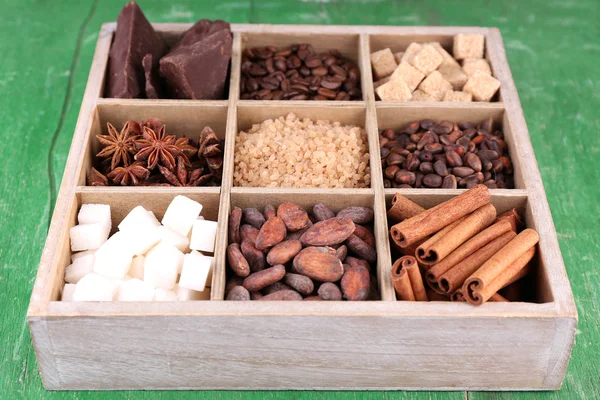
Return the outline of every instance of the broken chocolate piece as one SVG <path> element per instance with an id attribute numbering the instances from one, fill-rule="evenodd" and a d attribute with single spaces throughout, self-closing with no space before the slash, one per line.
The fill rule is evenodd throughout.
<path id="1" fill-rule="evenodd" d="M 205 37 L 201 40 L 193 44 L 184 46 L 178 46 L 160 60 L 160 73 L 166 79 L 171 90 L 171 94 L 173 98 L 198 100 L 205 99 L 221 99 L 225 98 L 226 81 L 232 52 L 232 37 L 230 31 L 222 29 Z"/>
<path id="2" fill-rule="evenodd" d="M 145 76 L 141 61 L 147 54 L 151 55 L 156 67 L 160 58 L 165 54 L 167 47 L 154 30 L 139 7 L 135 2 L 129 2 L 121 11 L 117 20 L 117 27 L 113 43 L 110 50 L 108 64 L 106 96 L 113 98 L 137 98 L 144 97 L 145 87 Z"/>
<path id="3" fill-rule="evenodd" d="M 163 94 L 162 84 L 161 84 L 157 66 L 153 66 L 153 59 L 152 54 L 147 54 L 142 60 L 142 65 L 144 70 L 145 78 L 145 94 L 148 99 L 158 99 L 164 97 Z"/>
<path id="4" fill-rule="evenodd" d="M 213 34 L 221 30 L 225 30 L 230 32 L 230 25 L 228 22 L 221 20 L 210 21 L 210 20 L 203 19 L 194 24 L 190 29 L 184 33 L 183 37 L 171 51 L 183 46 L 188 46 L 200 41 Z"/>

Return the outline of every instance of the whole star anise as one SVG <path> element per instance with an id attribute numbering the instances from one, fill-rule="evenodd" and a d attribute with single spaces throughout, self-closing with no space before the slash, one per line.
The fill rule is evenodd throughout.
<path id="1" fill-rule="evenodd" d="M 181 150 L 175 145 L 176 139 L 174 135 L 166 135 L 165 130 L 165 124 L 159 128 L 158 133 L 145 125 L 143 129 L 143 138 L 136 140 L 136 147 L 138 151 L 135 155 L 135 161 L 142 161 L 147 160 L 147 169 L 152 170 L 159 164 L 170 170 L 175 169 L 175 158 L 181 154 Z"/>
<path id="2" fill-rule="evenodd" d="M 124 186 L 133 185 L 137 185 L 141 182 L 145 180 L 149 177 L 150 172 L 145 168 L 144 163 L 140 162 L 136 162 L 130 165 L 122 167 L 118 167 L 111 171 L 107 176 L 108 178 L 112 179 L 114 183 L 123 185 Z"/>
<path id="3" fill-rule="evenodd" d="M 108 186 L 108 180 L 106 176 L 97 170 L 96 170 L 93 166 L 89 172 L 88 171 L 87 178 L 87 182 L 88 186 Z"/>
<path id="4" fill-rule="evenodd" d="M 191 187 L 201 186 L 207 183 L 212 178 L 213 174 L 211 173 L 204 175 L 202 175 L 204 168 L 195 168 L 188 172 L 184 158 L 180 155 L 177 160 L 177 165 L 176 174 L 175 174 L 166 168 L 160 165 L 157 167 L 163 176 L 171 185 L 180 187 L 184 186 Z"/>
<path id="5" fill-rule="evenodd" d="M 121 164 L 128 167 L 131 163 L 131 155 L 135 154 L 136 149 L 135 145 L 135 141 L 139 134 L 140 128 L 136 122 L 132 121 L 127 121 L 123 126 L 123 127 L 119 133 L 111 123 L 107 123 L 108 131 L 109 135 L 96 135 L 103 148 L 97 155 L 99 157 L 106 158 L 111 157 L 110 167 L 111 171 Z"/>
<path id="6" fill-rule="evenodd" d="M 181 151 L 181 155 L 184 159 L 185 164 L 189 167 L 191 167 L 190 159 L 196 155 L 198 149 L 192 144 L 189 138 L 182 137 L 182 138 L 177 139 L 175 144 Z"/>

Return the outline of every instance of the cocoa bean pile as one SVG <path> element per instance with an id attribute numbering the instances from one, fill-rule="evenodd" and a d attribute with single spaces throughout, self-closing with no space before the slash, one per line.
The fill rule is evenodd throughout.
<path id="1" fill-rule="evenodd" d="M 268 100 L 361 100 L 360 70 L 355 63 L 343 57 L 338 49 L 331 49 L 327 52 L 317 53 L 311 44 L 295 44 L 283 49 L 278 49 L 273 46 L 246 49 L 243 54 L 241 69 L 241 99 Z"/>
<path id="2" fill-rule="evenodd" d="M 227 249 L 228 279 L 225 290 L 226 300 L 350 300 L 354 301 L 379 299 L 375 269 L 376 258 L 375 239 L 371 230 L 374 214 L 371 208 L 358 206 L 342 209 L 336 214 L 328 207 L 321 203 L 314 205 L 311 215 L 294 203 L 284 202 L 277 208 L 268 204 L 261 213 L 257 208 L 240 209 L 234 206 L 229 219 L 229 244 Z"/>
<path id="3" fill-rule="evenodd" d="M 492 118 L 477 125 L 469 122 L 458 122 L 442 121 L 438 123 L 426 119 L 421 121 L 415 121 L 398 130 L 386 129 L 379 132 L 380 148 L 385 188 L 441 188 L 448 189 L 465 188 L 470 189 L 482 183 L 490 189 L 503 188 L 514 188 L 513 168 L 502 130 L 494 129 Z"/>

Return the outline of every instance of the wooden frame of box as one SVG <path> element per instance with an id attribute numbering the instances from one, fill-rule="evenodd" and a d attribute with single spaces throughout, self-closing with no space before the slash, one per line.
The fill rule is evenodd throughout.
<path id="1" fill-rule="evenodd" d="M 108 54 L 116 24 L 108 22 L 101 30 L 67 164 L 28 310 L 28 320 L 44 385 L 50 390 L 161 389 L 349 389 L 534 390 L 559 389 L 566 373 L 577 325 L 577 313 L 529 135 L 498 29 L 471 27 L 420 27 L 233 25 L 234 38 L 228 101 L 150 100 L 102 99 Z M 395 128 L 418 118 L 479 121 L 491 117 L 502 124 L 515 168 L 515 190 L 492 190 L 492 202 L 500 212 L 516 206 L 525 212 L 526 224 L 540 232 L 537 288 L 539 303 L 488 303 L 476 308 L 465 303 L 396 301 L 390 275 L 391 260 L 385 209 L 396 189 L 383 189 L 378 128 Z M 382 301 L 361 302 L 222 302 L 224 296 L 228 215 L 232 206 L 276 204 L 288 199 L 307 207 L 320 200 L 336 209 L 351 205 L 368 205 L 374 208 L 378 259 L 377 270 Z M 179 302 L 58 302 L 70 253 L 68 229 L 75 224 L 78 206 L 83 203 L 109 203 L 113 211 L 113 226 L 138 203 L 161 217 L 171 199 L 180 193 L 202 202 L 208 215 L 219 220 L 211 301 Z M 269 189 L 232 187 L 234 139 L 238 131 L 267 118 L 284 115 L 291 110 L 301 117 L 324 118 L 364 125 L 369 139 L 372 182 L 370 189 Z M 97 148 L 95 136 L 106 121 L 119 122 L 159 117 L 180 134 L 196 132 L 209 123 L 225 141 L 224 175 L 221 188 L 85 187 L 85 177 Z M 403 50 L 410 42 L 438 41 L 449 47 L 455 33 L 483 33 L 486 39 L 486 56 L 502 86 L 496 103 L 444 103 L 424 102 L 392 103 L 375 101 L 369 53 L 390 46 L 394 52 Z M 239 100 L 241 52 L 244 47 L 271 44 L 278 46 L 308 41 L 318 49 L 338 48 L 358 63 L 362 76 L 363 101 L 259 101 Z M 401 189 L 402 193 L 425 207 L 439 203 L 463 190 Z M 154 24 L 157 31 L 168 42 L 173 42 L 190 24 Z"/>

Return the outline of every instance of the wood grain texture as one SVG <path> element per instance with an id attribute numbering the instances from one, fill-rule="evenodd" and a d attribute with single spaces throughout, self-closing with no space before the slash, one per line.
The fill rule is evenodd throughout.
<path id="1" fill-rule="evenodd" d="M 600 176 L 594 165 L 599 153 L 597 109 L 599 101 L 596 75 L 600 54 L 597 44 L 600 29 L 593 15 L 598 13 L 598 3 L 593 1 L 531 2 L 524 4 L 507 1 L 497 1 L 481 6 L 464 7 L 463 1 L 439 2 L 358 2 L 332 3 L 273 1 L 216 1 L 163 3 L 156 1 L 140 1 L 146 15 L 153 21 L 174 21 L 191 22 L 199 18 L 224 18 L 234 22 L 421 25 L 492 25 L 501 27 L 511 66 L 520 95 L 556 225 L 558 237 L 576 297 L 580 320 L 576 345 L 563 390 L 555 393 L 516 394 L 506 393 L 468 393 L 470 398 L 594 398 L 600 396 L 597 385 L 599 349 L 594 343 L 600 339 L 597 261 L 600 255 L 597 243 L 600 188 L 593 184 Z M 54 181 L 59 182 L 68 151 L 100 23 L 115 19 L 122 1 L 102 1 L 94 12 L 90 3 L 67 1 L 55 5 L 10 1 L 3 8 L 9 16 L 0 37 L 0 46 L 5 56 L 0 72 L 4 106 L 1 118 L 6 131 L 30 139 L 28 146 L 19 147 L 16 152 L 0 150 L 12 167 L 3 170 L 3 192 L 0 217 L 0 225 L 17 234 L 3 236 L 0 240 L 0 304 L 10 304 L 9 311 L 0 313 L 0 335 L 2 339 L 0 387 L 11 398 L 171 398 L 197 398 L 197 393 L 53 393 L 43 391 L 29 343 L 24 314 L 41 249 L 48 213 L 53 204 L 45 195 L 49 186 L 45 175 L 36 172 L 42 165 L 23 172 L 16 161 L 40 162 L 51 148 Z M 205 398 L 285 398 L 312 399 L 321 396 L 313 392 L 273 393 L 207 392 L 202 394 Z M 448 398 L 449 393 L 332 393 L 331 398 Z M 44 90 L 45 72 L 62 64 L 73 80 L 50 74 L 48 91 L 55 97 L 39 99 Z M 25 125 L 33 106 L 45 111 L 46 117 Z M 58 133 L 54 146 L 48 141 L 55 129 Z M 27 182 L 25 188 L 15 191 L 16 183 Z M 79 26 L 84 26 L 83 35 L 76 34 Z M 463 393 L 453 393 L 454 398 L 464 398 Z M 15 238 L 22 240 L 22 245 L 14 245 Z M 39 62 L 30 64 L 33 54 Z M 57 123 L 61 113 L 65 122 Z M 67 104 L 62 112 L 60 101 Z M 40 42 L 35 33 L 45 38 Z"/>

